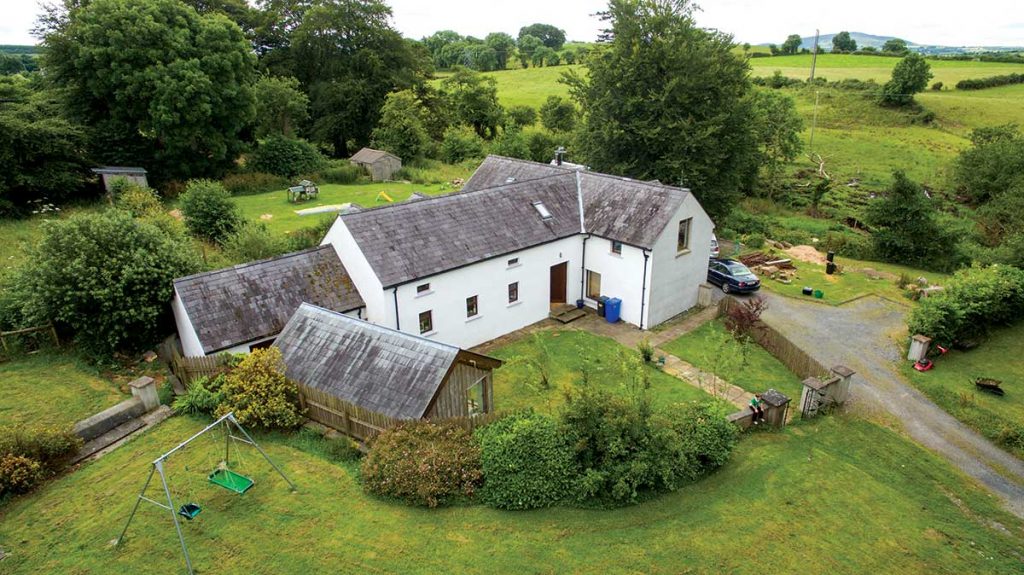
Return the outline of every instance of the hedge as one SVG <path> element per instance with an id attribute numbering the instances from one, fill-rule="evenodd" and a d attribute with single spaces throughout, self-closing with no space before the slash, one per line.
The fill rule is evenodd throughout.
<path id="1" fill-rule="evenodd" d="M 922 334 L 943 345 L 985 336 L 992 327 L 1011 324 L 1024 318 L 1024 271 L 1014 267 L 1002 265 L 993 265 L 988 267 L 976 267 L 958 271 L 945 285 L 943 290 L 922 300 L 909 316 L 908 325 L 911 334 Z"/>
<path id="2" fill-rule="evenodd" d="M 956 89 L 961 90 L 976 90 L 1015 84 L 1024 83 L 1024 74 L 1020 74 L 1012 73 L 1013 74 L 993 76 L 977 79 L 967 79 L 959 81 L 956 85 Z"/>

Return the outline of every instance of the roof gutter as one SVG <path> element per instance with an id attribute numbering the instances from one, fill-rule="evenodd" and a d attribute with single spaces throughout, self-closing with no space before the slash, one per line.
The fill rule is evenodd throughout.
<path id="1" fill-rule="evenodd" d="M 647 250 L 643 250 L 644 260 L 644 264 L 642 284 L 641 306 L 640 313 L 639 329 L 643 329 L 646 294 L 646 274 L 648 266 L 648 262 L 650 255 Z"/>

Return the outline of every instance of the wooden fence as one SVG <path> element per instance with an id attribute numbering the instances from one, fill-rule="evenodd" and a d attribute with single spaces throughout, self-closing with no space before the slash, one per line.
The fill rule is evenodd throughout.
<path id="1" fill-rule="evenodd" d="M 822 377 L 828 374 L 829 370 L 820 363 L 774 328 L 763 322 L 758 322 L 751 335 L 756 342 L 800 378 L 804 379 L 810 377 Z M 719 302 L 719 313 L 722 317 L 727 314 L 731 306 L 743 305 L 732 297 L 726 297 Z"/>
<path id="2" fill-rule="evenodd" d="M 337 430 L 361 441 L 368 441 L 384 430 L 394 427 L 406 420 L 390 417 L 358 406 L 318 390 L 299 384 L 300 399 L 307 412 L 307 418 Z M 503 415 L 494 412 L 464 417 L 447 418 L 431 420 L 435 423 L 444 423 L 458 426 L 470 432 L 477 428 L 499 419 Z"/>
<path id="3" fill-rule="evenodd" d="M 55 328 L 51 323 L 43 326 L 38 326 L 9 331 L 0 331 L 0 361 L 5 361 L 19 353 L 33 353 L 43 348 L 47 339 L 54 347 L 59 347 L 60 343 Z"/>
<path id="4" fill-rule="evenodd" d="M 170 364 L 171 371 L 187 389 L 193 381 L 202 377 L 212 377 L 224 372 L 230 358 L 227 354 L 221 354 L 205 357 L 183 357 L 177 351 L 173 349 Z"/>

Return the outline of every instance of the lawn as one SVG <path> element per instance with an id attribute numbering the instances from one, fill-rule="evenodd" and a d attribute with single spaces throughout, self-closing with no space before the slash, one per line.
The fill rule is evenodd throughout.
<path id="1" fill-rule="evenodd" d="M 593 384 L 614 392 L 624 392 L 625 385 L 618 359 L 620 353 L 637 354 L 636 350 L 627 349 L 616 341 L 579 330 L 562 330 L 545 330 L 488 353 L 493 356 L 507 361 L 517 357 L 525 357 L 542 363 L 547 371 L 550 384 L 548 388 L 532 383 L 536 378 L 530 376 L 532 370 L 524 364 L 514 362 L 497 370 L 494 376 L 494 395 L 496 409 L 509 411 L 530 408 L 553 413 L 564 401 L 564 392 L 582 383 L 581 366 L 586 362 L 594 373 Z M 653 403 L 662 405 L 693 401 L 716 401 L 711 395 L 653 367 L 648 366 L 644 368 L 650 379 L 650 392 Z M 721 405 L 730 412 L 732 407 L 722 400 Z"/>
<path id="2" fill-rule="evenodd" d="M 747 345 L 745 361 L 742 346 L 728 335 L 722 322 L 718 320 L 706 323 L 697 329 L 662 346 L 668 352 L 706 371 L 713 371 L 728 382 L 738 386 L 749 392 L 760 393 L 772 387 L 798 402 L 802 388 L 801 380 L 768 352 L 755 343 Z M 724 341 L 725 346 L 718 345 Z"/>
<path id="3" fill-rule="evenodd" d="M 117 385 L 99 374 L 95 368 L 90 367 L 73 355 L 54 352 L 43 352 L 0 364 L 0 424 L 58 426 L 69 426 L 76 422 L 128 398 Z"/>
<path id="4" fill-rule="evenodd" d="M 901 59 L 894 57 L 867 56 L 847 54 L 826 54 L 818 54 L 816 65 L 816 77 L 831 81 L 847 79 L 874 80 L 882 84 L 889 80 L 893 69 Z M 932 83 L 942 81 L 947 88 L 952 88 L 960 80 L 1024 72 L 1024 65 L 1018 64 L 928 59 L 933 74 Z M 805 79 L 809 77 L 812 57 L 811 53 L 797 55 L 750 59 L 753 76 L 770 76 L 777 70 L 787 77 Z"/>
<path id="5" fill-rule="evenodd" d="M 241 497 L 205 483 L 203 476 L 223 447 L 215 438 L 201 440 L 169 461 L 175 503 L 191 500 L 204 507 L 199 518 L 182 526 L 199 573 L 243 574 L 353 572 L 396 573 L 788 573 L 1020 573 L 1023 524 L 997 508 L 993 500 L 935 456 L 889 430 L 864 421 L 826 418 L 777 433 L 754 433 L 740 443 L 731 462 L 710 477 L 641 505 L 609 511 L 557 508 L 525 512 L 505 512 L 474 505 L 435 510 L 412 508 L 363 495 L 353 465 L 338 465 L 297 447 L 299 441 L 260 436 L 262 445 L 300 487 L 295 494 L 250 451 L 239 469 L 257 480 L 255 488 Z M 185 571 L 167 512 L 147 504 L 141 509 L 122 549 L 108 545 L 119 533 L 154 457 L 200 429 L 205 421 L 178 417 L 75 473 L 63 477 L 0 510 L 0 540 L 7 555 L 0 565 L 4 574 L 55 573 L 173 573 Z"/>
<path id="6" fill-rule="evenodd" d="M 284 190 L 243 196 L 232 198 L 246 220 L 263 221 L 272 232 L 286 234 L 302 228 L 315 226 L 320 219 L 334 214 L 316 214 L 301 216 L 295 211 L 322 206 L 342 204 L 353 202 L 365 207 L 383 206 L 388 203 L 385 199 L 377 197 L 382 191 L 396 202 L 405 201 L 414 191 L 433 195 L 457 190 L 449 184 L 416 184 L 397 182 L 343 185 L 327 184 L 319 186 L 320 192 L 316 200 L 296 204 L 289 202 Z"/>
<path id="7" fill-rule="evenodd" d="M 954 416 L 1019 457 L 1024 458 L 1024 357 L 1021 353 L 1021 342 L 1024 337 L 1024 321 L 1013 327 L 1001 329 L 995 332 L 976 349 L 966 352 L 953 350 L 936 360 L 934 369 L 923 373 L 915 371 L 909 361 L 904 363 L 903 370 L 905 377 L 933 401 Z M 980 376 L 1001 380 L 1006 393 L 1001 397 L 977 390 L 972 382 Z"/>

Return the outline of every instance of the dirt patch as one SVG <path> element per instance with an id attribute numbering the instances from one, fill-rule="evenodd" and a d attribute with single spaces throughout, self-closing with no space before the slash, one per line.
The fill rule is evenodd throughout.
<path id="1" fill-rule="evenodd" d="M 274 217 L 273 214 L 268 213 L 260 215 L 260 220 L 264 221 L 268 221 L 272 219 Z"/>
<path id="2" fill-rule="evenodd" d="M 784 250 L 787 255 L 793 259 L 800 261 L 824 266 L 827 261 L 825 255 L 818 251 L 815 247 L 807 245 L 797 245 Z"/>
<path id="3" fill-rule="evenodd" d="M 899 277 L 891 272 L 879 271 L 872 268 L 863 268 L 858 270 L 872 280 L 895 280 Z"/>
<path id="4" fill-rule="evenodd" d="M 183 216 L 181 211 L 179 210 L 181 209 L 175 209 L 168 212 L 168 214 L 173 218 L 179 221 L 183 221 Z"/>

